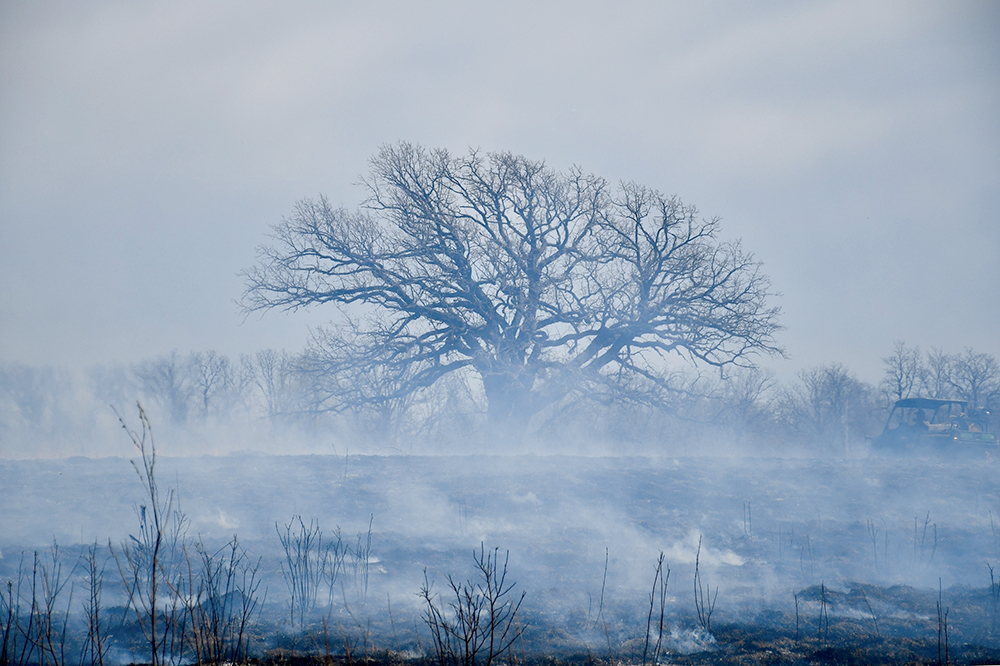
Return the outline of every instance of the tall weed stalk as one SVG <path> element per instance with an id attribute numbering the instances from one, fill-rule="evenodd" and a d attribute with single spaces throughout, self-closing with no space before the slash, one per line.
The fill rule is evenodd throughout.
<path id="1" fill-rule="evenodd" d="M 152 666 L 173 662 L 182 658 L 186 626 L 181 600 L 177 595 L 170 595 L 170 587 L 179 587 L 177 562 L 178 548 L 186 532 L 187 519 L 179 508 L 174 487 L 162 495 L 156 476 L 156 449 L 150 422 L 141 404 L 137 403 L 140 428 L 138 432 L 129 428 L 122 416 L 115 411 L 120 422 L 141 458 L 131 461 L 144 489 L 144 501 L 135 508 L 139 522 L 137 533 L 121 543 L 117 549 L 111 544 L 110 549 L 126 592 L 128 606 L 133 612 L 147 644 Z"/>

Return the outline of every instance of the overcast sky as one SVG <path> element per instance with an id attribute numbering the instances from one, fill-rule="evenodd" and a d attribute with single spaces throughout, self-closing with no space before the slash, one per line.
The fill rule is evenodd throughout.
<path id="1" fill-rule="evenodd" d="M 254 249 L 298 199 L 322 194 L 353 207 L 363 195 L 355 183 L 379 145 L 404 140 L 464 152 L 469 147 L 513 150 L 562 169 L 574 164 L 612 180 L 636 180 L 696 205 L 760 259 L 780 295 L 788 360 L 775 364 L 781 375 L 824 362 L 843 362 L 868 380 L 877 380 L 894 340 L 957 351 L 967 346 L 1000 355 L 1000 2 L 863 2 L 720 3 L 448 2 L 269 3 L 245 2 L 1 2 L 0 7 L 0 361 L 73 366 L 212 348 L 232 355 L 268 347 L 297 350 L 330 313 L 267 314 L 244 321 L 234 302 L 244 289 L 238 271 L 255 263 Z"/>

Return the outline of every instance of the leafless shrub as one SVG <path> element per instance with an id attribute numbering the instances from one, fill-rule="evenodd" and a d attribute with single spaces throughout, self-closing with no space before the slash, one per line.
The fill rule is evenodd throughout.
<path id="1" fill-rule="evenodd" d="M 664 554 L 661 550 L 657 562 L 652 587 L 649 598 L 649 610 L 647 621 L 642 663 L 644 665 L 650 663 L 654 665 L 658 664 L 663 645 L 666 594 L 670 573 L 669 565 L 664 569 Z M 656 626 L 656 638 L 651 661 L 648 661 L 650 641 L 654 626 L 654 615 L 658 604 L 658 616 Z"/>
<path id="2" fill-rule="evenodd" d="M 938 662 L 939 666 L 946 666 L 950 663 L 949 644 L 949 630 L 948 617 L 951 609 L 943 606 L 943 597 L 941 584 L 941 580 L 939 577 L 939 595 L 936 606 L 938 626 Z"/>
<path id="3" fill-rule="evenodd" d="M 605 621 L 604 614 L 604 604 L 607 581 L 608 568 L 609 562 L 609 548 L 606 547 L 606 556 L 602 581 L 602 585 L 599 600 L 599 605 L 597 613 L 594 620 L 593 628 L 596 629 L 598 622 Z M 588 610 L 588 622 L 591 615 L 592 605 L 592 598 Z"/>
<path id="4" fill-rule="evenodd" d="M 714 611 L 719 590 L 718 585 L 713 596 L 710 585 L 703 585 L 700 569 L 700 554 L 702 543 L 702 536 L 699 536 L 699 541 L 696 556 L 696 564 L 694 578 L 694 597 L 698 622 L 706 632 L 711 633 L 711 617 Z"/>
<path id="5" fill-rule="evenodd" d="M 990 597 L 992 609 L 991 631 L 995 631 L 997 626 L 998 610 L 1000 610 L 1000 580 L 995 578 L 993 566 L 987 563 L 990 576 Z"/>
<path id="6" fill-rule="evenodd" d="M 430 630 L 435 655 L 440 666 L 474 666 L 478 663 L 488 666 L 506 657 L 512 657 L 511 648 L 524 631 L 517 615 L 525 594 L 515 598 L 511 593 L 516 584 L 507 582 L 509 551 L 506 552 L 503 567 L 499 566 L 498 547 L 489 553 L 482 545 L 479 553 L 472 552 L 479 580 L 458 583 L 452 576 L 448 576 L 449 589 L 454 598 L 446 607 L 439 605 L 425 570 L 425 582 L 419 593 L 425 604 L 424 621 Z"/>
<path id="7" fill-rule="evenodd" d="M 87 590 L 88 594 L 83 604 L 83 608 L 87 631 L 81 651 L 80 660 L 81 666 L 88 663 L 92 666 L 103 666 L 107 651 L 108 636 L 105 630 L 101 614 L 101 608 L 105 568 L 105 562 L 99 562 L 97 544 L 95 543 L 87 549 L 84 559 L 88 583 Z"/>
<path id="8" fill-rule="evenodd" d="M 122 426 L 140 455 L 140 461 L 131 461 L 144 488 L 144 503 L 135 508 L 139 522 L 137 535 L 130 535 L 128 540 L 121 543 L 118 549 L 109 544 L 126 592 L 128 606 L 132 609 L 143 635 L 149 646 L 152 666 L 180 658 L 183 651 L 185 625 L 181 601 L 177 596 L 169 594 L 171 585 L 176 588 L 177 584 L 172 582 L 177 574 L 177 555 L 186 530 L 187 519 L 177 505 L 175 488 L 168 489 L 165 497 L 161 494 L 155 474 L 156 450 L 150 422 L 142 405 L 137 403 L 140 432 L 130 429 L 120 414 L 116 413 Z M 167 595 L 166 604 L 160 596 L 162 592 Z"/>
<path id="9" fill-rule="evenodd" d="M 367 664 L 370 658 L 370 653 L 374 648 L 372 641 L 372 628 L 371 618 L 368 614 L 360 615 L 355 613 L 345 599 L 344 602 L 344 609 L 358 630 L 361 643 L 362 653 L 362 661 Z M 346 634 L 344 635 L 345 650 L 350 654 L 350 641 Z M 326 628 L 327 618 L 323 618 L 324 634 L 325 636 Z"/>
<path id="10" fill-rule="evenodd" d="M 363 603 L 367 603 L 367 599 L 372 549 L 372 537 L 373 515 L 371 515 L 367 533 L 359 533 L 353 555 L 355 582 L 358 597 Z"/>
<path id="11" fill-rule="evenodd" d="M 865 603 L 874 627 L 874 630 L 877 637 L 881 637 L 878 619 L 878 617 L 873 608 L 863 588 L 861 591 L 862 598 Z"/>
<path id="12" fill-rule="evenodd" d="M 606 546 L 606 555 L 602 580 L 602 585 L 600 594 L 598 611 L 593 624 L 593 629 L 596 629 L 599 622 L 602 626 L 608 648 L 608 663 L 614 663 L 612 646 L 608 624 L 604 611 L 609 562 L 609 548 Z M 588 610 L 588 619 L 589 617 L 589 608 Z"/>
<path id="13" fill-rule="evenodd" d="M 825 642 L 829 635 L 829 619 L 827 590 L 825 583 L 821 583 L 820 590 L 820 610 L 817 625 L 817 638 Z"/>
<path id="14" fill-rule="evenodd" d="M 877 546 L 879 530 L 874 520 L 867 519 L 866 524 L 868 535 L 873 547 L 873 560 L 876 573 L 879 571 L 877 552 Z"/>
<path id="15" fill-rule="evenodd" d="M 799 602 L 799 593 L 793 591 L 794 604 L 795 610 L 795 639 L 797 642 L 800 638 L 800 625 Z"/>
<path id="16" fill-rule="evenodd" d="M 27 637 L 31 634 L 33 614 L 29 613 L 26 619 L 22 614 L 22 599 L 24 595 L 22 587 L 29 584 L 25 583 L 24 553 L 22 551 L 17 570 L 16 580 L 7 580 L 5 593 L 0 596 L 0 608 L 3 620 L 3 644 L 0 653 L 0 664 L 18 666 L 26 663 L 31 657 L 34 650 L 34 645 Z"/>
<path id="17" fill-rule="evenodd" d="M 20 608 L 19 601 L 19 595 L 15 594 L 14 584 L 13 580 L 7 580 L 5 588 L 0 595 L 0 637 L 2 637 L 2 644 L 0 644 L 0 663 L 4 666 L 14 663 L 13 657 L 17 652 L 18 621 Z"/>
<path id="18" fill-rule="evenodd" d="M 190 636 L 197 664 L 243 663 L 248 657 L 247 634 L 248 624 L 259 610 L 260 600 L 257 595 L 261 582 L 258 575 L 260 561 L 251 560 L 234 535 L 232 540 L 216 552 L 210 552 L 200 540 L 194 544 L 196 565 L 192 560 L 190 551 L 185 549 L 187 567 L 186 590 L 176 590 L 178 596 L 183 598 L 190 623 Z"/>
<path id="19" fill-rule="evenodd" d="M 58 546 L 54 541 L 48 558 L 42 558 L 36 550 L 34 557 L 37 579 L 32 582 L 32 612 L 37 618 L 34 640 L 38 649 L 38 661 L 41 666 L 49 664 L 59 666 L 67 663 L 66 654 L 67 632 L 73 594 L 73 586 L 68 582 L 72 575 L 63 578 L 61 557 Z M 69 588 L 64 609 L 59 600 L 68 584 Z"/>
<path id="20" fill-rule="evenodd" d="M 800 547 L 800 573 L 804 576 L 808 574 L 805 570 L 805 564 L 808 557 L 810 568 L 808 575 L 813 575 L 815 568 L 815 555 L 811 538 L 809 534 L 806 534 L 804 542 Z"/>
<path id="21" fill-rule="evenodd" d="M 40 666 L 62 666 L 67 663 L 66 653 L 69 618 L 73 598 L 72 572 L 67 576 L 63 575 L 61 552 L 55 542 L 47 554 L 33 553 L 30 571 L 25 568 L 24 552 L 19 562 L 16 582 L 8 579 L 5 592 L 0 595 L 0 618 L 3 643 L 0 653 L 0 664 L 18 666 L 33 664 Z M 70 588 L 65 595 L 67 584 Z"/>
<path id="22" fill-rule="evenodd" d="M 290 595 L 289 603 L 290 621 L 300 628 L 304 628 L 307 617 L 315 608 L 321 584 L 326 581 L 332 591 L 343 556 L 339 528 L 335 533 L 336 540 L 332 543 L 324 543 L 322 531 L 316 518 L 306 524 L 300 515 L 295 515 L 284 527 L 283 532 L 276 522 L 275 527 L 285 555 L 281 568 L 282 574 Z"/>
<path id="23" fill-rule="evenodd" d="M 914 533 L 913 540 L 914 562 L 918 564 L 928 564 L 933 560 L 938 543 L 937 528 L 936 523 L 931 524 L 929 511 L 926 516 L 921 529 L 919 527 L 917 517 L 914 518 Z M 931 533 L 932 540 L 928 543 L 928 529 L 930 526 L 932 534 Z"/>

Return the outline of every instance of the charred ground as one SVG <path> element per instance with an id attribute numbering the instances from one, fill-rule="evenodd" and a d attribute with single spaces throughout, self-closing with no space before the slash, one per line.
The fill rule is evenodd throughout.
<path id="1" fill-rule="evenodd" d="M 416 662 L 434 657 L 419 593 L 426 579 L 442 608 L 447 608 L 449 580 L 476 582 L 473 552 L 484 546 L 504 555 L 515 594 L 526 593 L 518 618 L 520 637 L 511 652 L 519 662 L 652 662 L 653 642 L 660 641 L 658 660 L 679 663 L 937 663 L 939 646 L 955 664 L 997 660 L 1000 577 L 989 570 L 1000 562 L 1000 500 L 996 460 L 672 458 L 537 456 L 229 456 L 161 459 L 157 470 L 162 485 L 176 488 L 188 538 L 217 549 L 236 536 L 249 559 L 258 563 L 260 604 L 247 635 L 248 653 L 265 663 L 334 658 L 351 661 Z M 140 627 L 124 608 L 121 581 L 107 547 L 108 539 L 117 547 L 135 533 L 142 488 L 128 460 L 111 458 L 0 462 L 0 485 L 9 490 L 0 524 L 3 537 L 0 577 L 16 582 L 37 549 L 44 562 L 56 538 L 66 573 L 79 594 L 85 582 L 75 559 L 96 541 L 105 561 L 105 593 L 112 662 L 144 661 Z M 279 535 L 294 515 L 317 527 L 332 544 L 337 527 L 344 558 L 337 583 L 325 587 L 299 624 L 291 622 Z M 694 598 L 699 582 L 715 600 L 708 628 Z M 649 600 L 660 552 L 669 571 L 666 588 Z"/>

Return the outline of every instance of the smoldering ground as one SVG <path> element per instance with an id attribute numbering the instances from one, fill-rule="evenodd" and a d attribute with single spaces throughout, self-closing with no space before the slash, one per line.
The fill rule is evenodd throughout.
<path id="1" fill-rule="evenodd" d="M 521 613 L 526 652 L 560 654 L 591 652 L 639 661 L 658 554 L 670 571 L 664 596 L 666 650 L 676 654 L 718 647 L 699 619 L 695 598 L 695 563 L 714 606 L 711 622 L 716 631 L 729 623 L 774 625 L 808 637 L 847 621 L 867 631 L 930 640 L 938 630 L 938 597 L 950 612 L 951 641 L 991 645 L 997 638 L 995 585 L 989 567 L 1000 563 L 1000 490 L 996 482 L 996 460 L 728 458 L 525 456 L 363 456 L 349 455 L 297 456 L 234 455 L 160 459 L 157 470 L 162 487 L 175 486 L 188 536 L 219 547 L 236 534 L 247 554 L 258 561 L 266 596 L 259 622 L 272 628 L 260 633 L 254 648 L 263 651 L 294 639 L 318 630 L 325 613 L 339 641 L 365 633 L 365 645 L 418 652 L 430 646 L 418 593 L 427 580 L 437 593 L 447 592 L 448 579 L 474 580 L 472 553 L 481 547 L 508 555 L 508 577 L 525 596 Z M 67 552 L 86 544 L 119 544 L 135 533 L 142 488 L 128 459 L 73 459 L 0 462 L 0 485 L 7 490 L 1 522 L 4 579 L 16 579 L 21 551 L 46 550 L 54 539 Z M 316 609 L 301 627 L 290 626 L 279 534 L 295 515 L 320 529 L 331 544 L 336 529 L 349 560 L 367 547 L 362 581 L 356 564 L 343 566 L 339 582 L 318 595 Z"/>

